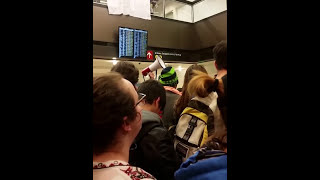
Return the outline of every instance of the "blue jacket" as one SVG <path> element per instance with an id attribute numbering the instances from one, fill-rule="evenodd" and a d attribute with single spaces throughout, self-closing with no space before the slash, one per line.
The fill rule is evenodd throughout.
<path id="1" fill-rule="evenodd" d="M 175 173 L 175 179 L 178 180 L 227 180 L 227 154 L 221 151 L 211 150 L 206 150 L 205 154 L 199 151 L 197 152 L 183 163 L 180 167 Z"/>

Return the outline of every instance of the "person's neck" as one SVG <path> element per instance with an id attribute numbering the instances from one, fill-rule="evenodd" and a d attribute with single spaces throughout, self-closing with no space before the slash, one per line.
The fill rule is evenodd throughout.
<path id="1" fill-rule="evenodd" d="M 154 106 L 146 103 L 142 108 L 143 110 L 152 112 L 158 114 L 158 112 Z"/>
<path id="2" fill-rule="evenodd" d="M 130 145 L 123 145 L 122 147 L 116 146 L 110 150 L 107 151 L 102 154 L 98 155 L 93 155 L 93 162 L 104 162 L 112 160 L 118 160 L 126 162 L 130 161 L 129 160 L 129 153 Z"/>
<path id="3" fill-rule="evenodd" d="M 227 70 L 225 69 L 220 69 L 222 70 L 218 70 L 217 73 L 216 79 L 220 79 L 227 74 Z"/>

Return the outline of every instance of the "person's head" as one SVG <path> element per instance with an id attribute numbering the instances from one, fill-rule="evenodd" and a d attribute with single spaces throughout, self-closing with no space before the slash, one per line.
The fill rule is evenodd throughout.
<path id="1" fill-rule="evenodd" d="M 123 77 L 129 81 L 135 86 L 138 81 L 139 75 L 139 71 L 134 65 L 134 64 L 130 62 L 121 61 L 112 67 L 111 71 L 120 73 Z"/>
<path id="2" fill-rule="evenodd" d="M 93 81 L 93 137 L 93 154 L 97 156 L 106 152 L 107 152 L 116 145 L 128 144 L 128 151 L 131 144 L 141 128 L 141 107 L 137 105 L 138 99 L 138 95 L 133 86 L 129 81 L 123 78 L 119 73 L 113 72 L 109 72 L 108 74 L 94 78 Z"/>
<path id="3" fill-rule="evenodd" d="M 213 49 L 213 57 L 215 61 L 215 66 L 218 71 L 223 69 L 227 70 L 227 42 L 225 41 L 220 41 Z"/>
<path id="4" fill-rule="evenodd" d="M 207 73 L 206 69 L 201 65 L 194 64 L 190 66 L 189 66 L 187 70 L 186 71 L 184 78 L 184 83 L 182 89 L 182 96 L 179 97 L 175 106 L 175 112 L 176 116 L 179 116 L 187 105 L 190 100 L 190 97 L 187 91 L 187 88 L 190 81 L 193 78 L 194 74 L 193 70 L 197 70 L 203 72 L 203 73 Z"/>
<path id="5" fill-rule="evenodd" d="M 164 86 L 170 86 L 176 88 L 179 82 L 178 79 L 178 77 L 173 67 L 167 67 L 163 69 L 160 76 L 159 77 L 159 82 Z"/>
<path id="6" fill-rule="evenodd" d="M 166 93 L 164 88 L 158 81 L 150 79 L 140 84 L 138 88 L 138 92 L 141 93 L 145 94 L 146 96 L 144 100 L 145 102 L 143 109 L 145 109 L 144 107 L 148 105 L 148 109 L 155 113 L 158 113 L 164 109 L 166 102 Z"/>

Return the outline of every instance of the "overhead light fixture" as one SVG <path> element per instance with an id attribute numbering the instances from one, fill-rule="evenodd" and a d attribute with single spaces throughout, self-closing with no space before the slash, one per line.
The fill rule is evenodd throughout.
<path id="1" fill-rule="evenodd" d="M 116 60 L 116 58 L 114 57 L 111 59 Z"/>
<path id="2" fill-rule="evenodd" d="M 116 65 L 118 61 L 116 60 L 111 61 L 113 62 L 113 65 Z"/>

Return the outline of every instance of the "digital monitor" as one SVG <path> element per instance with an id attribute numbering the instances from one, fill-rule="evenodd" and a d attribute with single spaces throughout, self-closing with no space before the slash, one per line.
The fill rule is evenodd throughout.
<path id="1" fill-rule="evenodd" d="M 134 49 L 133 51 L 134 41 L 134 32 L 135 30 L 133 29 L 121 27 L 119 27 L 119 57 L 133 57 Z"/>
<path id="2" fill-rule="evenodd" d="M 147 50 L 147 46 L 148 34 L 146 30 L 134 30 L 134 58 L 143 57 L 143 58 L 146 57 Z"/>

